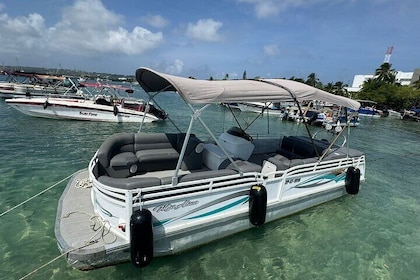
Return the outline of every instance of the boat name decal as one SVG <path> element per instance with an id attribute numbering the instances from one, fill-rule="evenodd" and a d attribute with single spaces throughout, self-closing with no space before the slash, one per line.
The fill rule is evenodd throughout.
<path id="1" fill-rule="evenodd" d="M 286 179 L 285 181 L 285 184 L 288 184 L 297 183 L 301 181 L 301 178 L 294 178 L 290 179 Z"/>
<path id="2" fill-rule="evenodd" d="M 96 116 L 98 115 L 96 113 L 88 112 L 81 112 L 80 110 L 79 114 L 81 115 Z"/>
<path id="3" fill-rule="evenodd" d="M 196 205 L 200 202 L 197 200 L 192 201 L 188 200 L 185 200 L 184 202 L 176 204 L 169 203 L 160 205 L 153 208 L 153 211 L 156 212 L 166 212 L 174 210 L 178 210 L 178 209 L 192 206 Z"/>

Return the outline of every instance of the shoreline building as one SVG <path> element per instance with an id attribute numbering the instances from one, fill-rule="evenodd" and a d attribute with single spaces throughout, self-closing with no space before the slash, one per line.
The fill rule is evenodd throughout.
<path id="1" fill-rule="evenodd" d="M 418 77 L 420 70 L 420 69 L 416 69 L 414 72 L 410 72 L 396 71 L 396 77 L 395 82 L 400 84 L 404 86 L 412 84 L 415 81 L 419 79 L 414 79 L 417 74 L 417 78 Z M 353 82 L 351 87 L 346 87 L 347 91 L 350 92 L 359 92 L 362 87 L 364 82 L 375 77 L 375 75 L 371 74 L 364 75 L 360 74 L 358 74 L 354 76 Z M 413 74 L 416 73 L 416 75 Z"/>

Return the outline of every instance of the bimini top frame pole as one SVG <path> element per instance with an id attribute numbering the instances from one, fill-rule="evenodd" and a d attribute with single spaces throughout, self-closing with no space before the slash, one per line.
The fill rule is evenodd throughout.
<path id="1" fill-rule="evenodd" d="M 299 111 L 300 116 L 302 117 L 303 121 L 304 124 L 309 137 L 310 137 L 312 145 L 313 145 L 316 155 L 318 158 L 319 160 L 320 156 L 318 150 L 315 145 L 314 140 L 313 142 L 313 137 L 308 126 L 308 124 L 304 117 L 304 114 L 300 105 L 300 103 L 297 99 L 294 93 L 288 88 L 284 86 L 274 82 L 263 80 L 260 81 L 271 84 L 281 88 L 287 91 L 291 96 L 293 100 L 297 106 Z"/>
<path id="2" fill-rule="evenodd" d="M 142 127 L 145 119 L 146 113 L 149 112 L 150 106 L 150 101 L 154 101 L 152 102 L 157 105 L 160 109 L 161 108 L 153 97 L 157 96 L 159 93 L 167 91 L 168 88 L 172 86 L 169 85 L 164 88 L 155 92 L 151 93 L 147 91 L 144 92 L 148 95 L 149 99 L 148 103 L 147 103 L 145 111 L 143 115 L 142 122 L 141 122 L 139 127 L 138 132 L 141 132 Z M 172 120 L 169 115 L 167 119 L 174 125 L 174 126 L 180 133 L 181 131 Z"/>
<path id="3" fill-rule="evenodd" d="M 191 109 L 192 113 L 190 123 L 188 128 L 186 134 L 177 164 L 175 172 L 172 178 L 172 185 L 176 185 L 178 182 L 178 175 L 185 153 L 191 133 L 193 125 L 195 120 L 198 120 L 203 126 L 215 142 L 221 149 L 226 156 L 239 172 L 242 177 L 243 173 L 237 164 L 229 154 L 219 142 L 217 138 L 206 124 L 201 117 L 202 112 L 208 108 L 212 104 L 207 104 L 202 107 L 198 109 L 194 109 L 191 104 L 185 103 Z"/>

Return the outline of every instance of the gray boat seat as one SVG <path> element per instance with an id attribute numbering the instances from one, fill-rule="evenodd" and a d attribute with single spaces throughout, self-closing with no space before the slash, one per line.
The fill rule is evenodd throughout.
<path id="1" fill-rule="evenodd" d="M 105 185 L 110 186 L 117 188 L 129 190 L 145 187 L 158 186 L 162 183 L 161 182 L 160 178 L 154 177 L 145 177 L 141 178 L 137 177 L 121 178 L 115 178 L 107 176 L 100 176 L 98 179 L 99 182 Z"/>
<path id="2" fill-rule="evenodd" d="M 221 170 L 209 170 L 200 172 L 196 172 L 180 176 L 178 183 L 179 182 L 185 182 L 203 179 L 207 179 L 224 176 L 233 175 L 237 174 L 237 172 L 233 170 L 229 169 L 225 169 Z"/>
<path id="3" fill-rule="evenodd" d="M 262 166 L 248 161 L 240 160 L 236 160 L 233 162 L 235 162 L 238 167 L 238 168 L 232 163 L 231 163 L 225 168 L 227 169 L 236 170 L 234 171 L 241 172 L 245 172 L 243 173 L 250 172 L 261 172 L 262 168 Z"/>
<path id="4" fill-rule="evenodd" d="M 276 170 L 285 170 L 289 168 L 290 166 L 290 159 L 282 155 L 278 154 L 269 158 L 266 160 L 272 163 L 276 166 Z"/>
<path id="5" fill-rule="evenodd" d="M 158 171 L 175 169 L 178 162 L 186 134 L 182 133 L 117 133 L 106 139 L 100 147 L 97 154 L 99 165 L 97 169 L 96 176 L 106 175 L 117 178 L 124 178 L 153 171 Z M 189 139 L 181 166 L 182 170 L 193 170 L 202 168 L 202 158 L 201 151 L 197 151 L 196 147 L 201 141 L 192 133 Z"/>

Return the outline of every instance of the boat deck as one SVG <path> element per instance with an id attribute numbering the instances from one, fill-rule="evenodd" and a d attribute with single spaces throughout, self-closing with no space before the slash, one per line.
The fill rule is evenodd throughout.
<path id="1" fill-rule="evenodd" d="M 95 269 L 104 265 L 112 265 L 130 260 L 130 244 L 126 241 L 116 236 L 101 226 L 94 213 L 90 195 L 91 189 L 88 183 L 88 171 L 85 169 L 80 171 L 71 178 L 59 201 L 58 205 L 55 228 L 55 233 L 60 251 L 63 253 L 68 252 L 67 257 L 69 264 L 76 268 L 83 270 Z"/>

